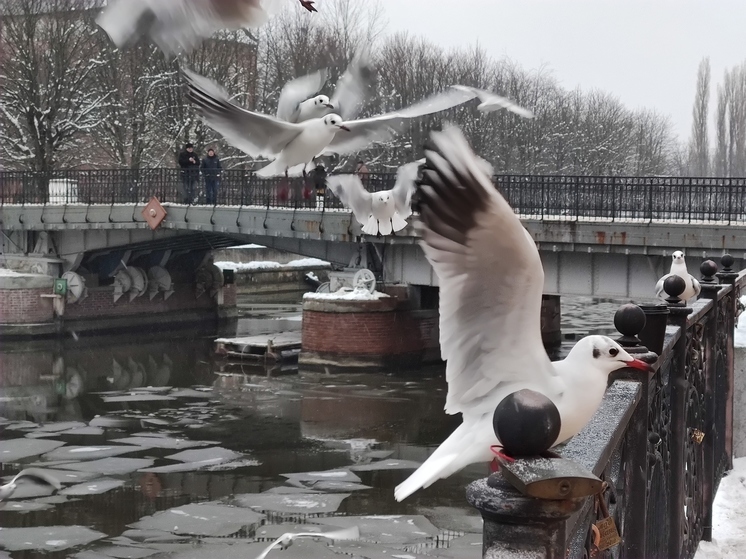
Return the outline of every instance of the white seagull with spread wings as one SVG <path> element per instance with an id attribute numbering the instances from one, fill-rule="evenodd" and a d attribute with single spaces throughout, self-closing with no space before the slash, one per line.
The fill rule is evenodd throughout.
<path id="1" fill-rule="evenodd" d="M 323 69 L 289 81 L 282 89 L 278 103 L 277 118 L 290 122 L 297 123 L 316 118 L 320 118 L 333 113 L 338 115 L 344 120 L 349 120 L 357 117 L 362 106 L 371 91 L 373 72 L 367 50 L 362 50 L 352 61 L 336 85 L 331 99 L 326 95 L 318 94 L 327 81 L 328 69 Z"/>
<path id="2" fill-rule="evenodd" d="M 229 143 L 253 157 L 266 157 L 274 160 L 256 173 L 261 177 L 294 174 L 305 171 L 305 167 L 317 157 L 327 154 L 345 155 L 358 152 L 375 143 L 388 141 L 413 118 L 449 109 L 473 98 L 473 94 L 451 87 L 441 93 L 433 95 L 414 105 L 397 111 L 373 117 L 345 121 L 337 114 L 331 114 L 297 123 L 287 122 L 271 116 L 244 109 L 231 101 L 226 91 L 213 81 L 188 70 L 182 69 L 187 81 L 189 98 L 209 126 L 224 136 Z"/>
<path id="3" fill-rule="evenodd" d="M 182 51 L 188 52 L 199 44 L 201 40 L 222 29 L 256 28 L 263 24 L 277 5 L 285 0 L 114 0 L 109 2 L 96 20 L 97 24 L 106 32 L 117 47 L 121 48 L 135 41 L 142 35 L 148 35 L 167 55 L 174 55 Z M 316 11 L 313 0 L 300 0 L 301 5 L 308 11 Z"/>
<path id="4" fill-rule="evenodd" d="M 412 214 L 411 205 L 411 199 L 415 189 L 415 184 L 420 166 L 425 162 L 421 160 L 401 166 L 397 172 L 396 182 L 393 189 L 371 193 L 367 191 L 358 176 L 349 174 L 328 176 L 327 183 L 330 189 L 341 201 L 348 208 L 352 211 L 357 221 L 363 226 L 362 230 L 365 234 L 381 236 L 397 232 L 403 229 L 407 226 L 406 218 Z"/>
<path id="5" fill-rule="evenodd" d="M 440 287 L 440 341 L 442 358 L 447 361 L 446 375 L 448 391 L 445 409 L 448 414 L 462 413 L 463 422 L 412 475 L 395 489 L 395 498 L 399 501 L 472 463 L 492 461 L 491 446 L 500 444 L 493 429 L 493 415 L 498 404 L 507 396 L 522 389 L 529 389 L 545 395 L 556 405 L 561 417 L 561 429 L 555 445 L 578 433 L 590 420 L 602 401 L 610 373 L 626 366 L 650 371 L 649 365 L 632 357 L 614 341 L 604 336 L 594 335 L 580 339 L 563 361 L 550 362 L 541 340 L 540 314 L 544 277 L 538 249 L 507 202 L 499 193 L 458 128 L 431 133 L 431 145 L 426 150 L 426 164 L 418 193 L 423 251 L 437 274 Z"/>

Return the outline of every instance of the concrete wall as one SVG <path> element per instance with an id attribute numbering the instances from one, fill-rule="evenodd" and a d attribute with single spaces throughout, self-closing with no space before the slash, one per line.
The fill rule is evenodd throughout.
<path id="1" fill-rule="evenodd" d="M 736 458 L 746 456 L 746 347 L 736 347 L 734 355 L 734 378 L 733 419 L 733 457 Z"/>

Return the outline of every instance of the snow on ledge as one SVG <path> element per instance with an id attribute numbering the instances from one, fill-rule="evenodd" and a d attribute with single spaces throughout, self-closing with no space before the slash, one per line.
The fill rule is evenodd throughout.
<path id="1" fill-rule="evenodd" d="M 304 294 L 303 299 L 306 300 L 347 300 L 372 301 L 384 298 L 389 298 L 389 295 L 376 291 L 372 293 L 365 289 L 357 288 L 353 290 L 343 288 L 334 293 L 319 293 L 313 292 Z"/>
<path id="2" fill-rule="evenodd" d="M 29 272 L 18 272 L 5 268 L 0 267 L 0 277 L 16 277 L 20 278 L 25 277 L 34 277 L 45 276 L 45 274 L 41 274 Z"/>
<path id="3" fill-rule="evenodd" d="M 256 261 L 240 263 L 236 262 L 223 261 L 213 262 L 217 267 L 223 270 L 230 269 L 240 272 L 245 271 L 255 271 L 293 269 L 303 269 L 313 267 L 331 267 L 331 263 L 315 258 L 305 258 L 291 261 L 285 264 L 273 261 Z"/>

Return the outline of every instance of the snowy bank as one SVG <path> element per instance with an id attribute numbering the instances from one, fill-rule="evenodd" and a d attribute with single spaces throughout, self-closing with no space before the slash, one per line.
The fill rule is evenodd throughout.
<path id="1" fill-rule="evenodd" d="M 240 263 L 240 262 L 219 261 L 214 263 L 218 268 L 223 270 L 228 269 L 236 270 L 237 272 L 250 271 L 285 270 L 291 270 L 322 267 L 327 268 L 331 268 L 331 263 L 315 258 L 305 258 L 294 260 L 284 264 L 272 261 L 256 261 Z"/>
<path id="2" fill-rule="evenodd" d="M 266 246 L 257 244 L 249 243 L 251 244 L 249 244 L 227 247 L 225 248 L 232 249 L 263 249 L 267 248 Z"/>
<path id="3" fill-rule="evenodd" d="M 313 292 L 304 294 L 303 299 L 306 300 L 350 300 L 371 301 L 390 297 L 387 294 L 376 291 L 372 293 L 365 289 L 358 288 L 351 290 L 348 288 L 343 288 L 333 293 L 319 293 Z"/>
<path id="4" fill-rule="evenodd" d="M 713 526 L 711 542 L 701 541 L 694 559 L 735 559 L 744 557 L 744 546 L 746 546 L 746 516 L 743 509 L 746 498 L 746 457 L 734 459 L 733 470 L 724 477 L 721 482 L 713 504 Z"/>

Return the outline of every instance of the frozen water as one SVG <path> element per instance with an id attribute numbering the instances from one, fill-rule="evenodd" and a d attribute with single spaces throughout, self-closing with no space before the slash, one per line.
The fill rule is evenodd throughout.
<path id="1" fill-rule="evenodd" d="M 420 467 L 422 463 L 409 460 L 398 460 L 391 459 L 369 463 L 371 464 L 361 464 L 348 467 L 351 471 L 360 472 L 386 470 L 414 470 Z"/>
<path id="2" fill-rule="evenodd" d="M 340 541 L 333 544 L 332 549 L 342 556 L 352 556 L 356 559 L 358 558 L 371 559 L 430 559 L 428 556 L 412 552 L 399 549 L 394 549 L 373 543 L 361 541 Z"/>
<path id="3" fill-rule="evenodd" d="M 98 427 L 94 427 L 86 426 L 84 427 L 74 428 L 67 430 L 59 432 L 59 435 L 89 436 L 99 436 L 105 433 L 104 429 Z"/>
<path id="4" fill-rule="evenodd" d="M 107 415 L 105 416 L 99 416 L 95 417 L 89 422 L 89 426 L 93 427 L 112 428 L 126 428 L 138 423 L 137 420 L 121 416 L 113 415 Z"/>
<path id="5" fill-rule="evenodd" d="M 6 464 L 10 463 L 14 463 L 20 460 L 41 455 L 54 450 L 64 445 L 64 442 L 42 439 L 19 438 L 0 441 L 0 463 Z"/>
<path id="6" fill-rule="evenodd" d="M 152 516 L 145 517 L 130 526 L 132 528 L 148 530 L 158 530 L 170 532 L 177 534 L 186 534 L 200 536 L 230 536 L 244 529 L 253 527 L 260 522 L 265 516 L 245 508 L 228 506 L 211 503 L 192 504 L 159 512 Z"/>
<path id="7" fill-rule="evenodd" d="M 183 438 L 161 437 L 126 437 L 128 438 L 114 439 L 110 442 L 114 442 L 123 444 L 136 445 L 140 447 L 151 448 L 172 449 L 172 450 L 193 448 L 198 447 L 202 447 L 217 444 L 215 441 L 195 441 Z"/>
<path id="8" fill-rule="evenodd" d="M 73 472 L 54 469 L 40 468 L 47 473 L 60 481 L 61 484 L 75 484 L 90 480 L 96 477 L 98 474 L 93 473 Z M 2 480 L 6 482 L 10 481 L 15 475 L 9 475 L 7 476 L 3 476 Z"/>
<path id="9" fill-rule="evenodd" d="M 112 557 L 116 559 L 142 559 L 158 553 L 158 550 L 146 547 L 134 546 L 108 546 L 96 548 L 94 551 L 105 556 Z"/>
<path id="10" fill-rule="evenodd" d="M 58 468 L 77 471 L 88 472 L 92 472 L 104 475 L 123 475 L 131 473 L 143 468 L 151 467 L 155 460 L 149 459 L 117 458 L 105 458 L 103 459 L 77 463 L 59 465 Z"/>
<path id="11" fill-rule="evenodd" d="M 319 491 L 302 488 L 283 486 L 277 486 L 279 487 L 274 487 L 263 492 L 265 494 L 276 494 L 280 495 L 295 494 L 317 494 L 321 492 Z"/>
<path id="12" fill-rule="evenodd" d="M 357 483 L 362 482 L 360 478 L 349 470 L 344 469 L 342 470 L 332 470 L 317 472 L 289 473 L 288 474 L 279 474 L 293 481 L 300 482 L 333 481 L 338 481 L 353 482 Z"/>
<path id="13" fill-rule="evenodd" d="M 75 485 L 65 489 L 60 492 L 60 494 L 73 496 L 94 495 L 99 495 L 120 487 L 124 485 L 124 480 L 105 478 L 101 478 L 96 480 Z"/>
<path id="14" fill-rule="evenodd" d="M 305 493 L 287 494 L 260 493 L 262 494 L 249 494 L 237 495 L 234 501 L 238 506 L 258 509 L 264 511 L 285 514 L 329 514 L 337 511 L 343 500 L 350 496 L 349 494 L 311 494 Z"/>
<path id="15" fill-rule="evenodd" d="M 226 462 L 222 462 L 218 464 L 206 467 L 206 469 L 211 472 L 218 472 L 247 467 L 255 467 L 261 465 L 261 462 L 251 459 L 242 459 L 236 461 Z"/>
<path id="16" fill-rule="evenodd" d="M 345 492 L 363 490 L 371 489 L 371 487 L 366 485 L 352 482 L 321 481 L 320 481 L 312 484 L 312 487 L 316 490 L 326 492 Z"/>
<path id="17" fill-rule="evenodd" d="M 74 421 L 69 422 L 61 422 L 51 423 L 45 424 L 34 429 L 27 431 L 30 433 L 55 433 L 68 430 L 77 428 L 86 427 L 85 423 Z"/>
<path id="18" fill-rule="evenodd" d="M 12 501 L 0 502 L 0 512 L 34 512 L 53 508 L 52 504 L 37 502 L 39 501 L 24 501 L 20 502 Z"/>
<path id="19" fill-rule="evenodd" d="M 122 537 L 126 537 L 134 541 L 145 543 L 170 542 L 168 543 L 191 541 L 191 537 L 184 535 L 178 535 L 163 531 L 155 530 L 130 529 L 123 532 Z"/>
<path id="20" fill-rule="evenodd" d="M 443 559 L 482 559 L 482 548 L 483 538 L 481 533 L 478 534 L 467 534 L 452 540 L 447 548 L 428 549 L 426 555 Z"/>
<path id="21" fill-rule="evenodd" d="M 59 448 L 45 454 L 43 457 L 49 460 L 93 460 L 110 457 L 147 450 L 147 448 L 142 446 L 124 445 L 103 445 L 101 446 L 67 446 L 63 448 Z"/>
<path id="22" fill-rule="evenodd" d="M 138 471 L 145 473 L 174 473 L 196 471 L 208 468 L 208 467 L 213 466 L 222 462 L 220 458 L 215 459 L 210 459 L 197 462 L 192 462 L 172 464 L 163 466 L 144 468 Z"/>
<path id="23" fill-rule="evenodd" d="M 45 483 L 37 483 L 29 478 L 23 477 L 18 479 L 16 489 L 8 499 L 13 500 L 20 500 L 38 497 L 45 497 L 53 494 L 56 490 L 55 488 Z"/>
<path id="24" fill-rule="evenodd" d="M 0 547 L 10 551 L 33 550 L 54 552 L 84 545 L 105 537 L 105 534 L 80 526 L 46 526 L 44 527 L 22 528 L 0 528 Z"/>
<path id="25" fill-rule="evenodd" d="M 211 447 L 213 448 L 194 450 L 189 450 L 168 456 L 169 459 L 184 462 L 197 462 L 212 459 L 219 459 L 223 461 L 228 461 L 242 458 L 242 455 L 231 450 L 220 447 Z"/>
<path id="26" fill-rule="evenodd" d="M 106 396 L 102 396 L 103 401 L 106 403 L 133 403 L 144 402 L 167 401 L 175 400 L 176 398 L 166 395 L 146 393 L 135 393 L 133 394 L 116 395 Z"/>
<path id="27" fill-rule="evenodd" d="M 345 528 L 358 525 L 362 539 L 388 545 L 401 545 L 422 543 L 430 540 L 438 534 L 439 530 L 422 515 L 372 515 L 368 516 L 338 516 L 331 518 L 313 518 L 314 523 Z"/>

